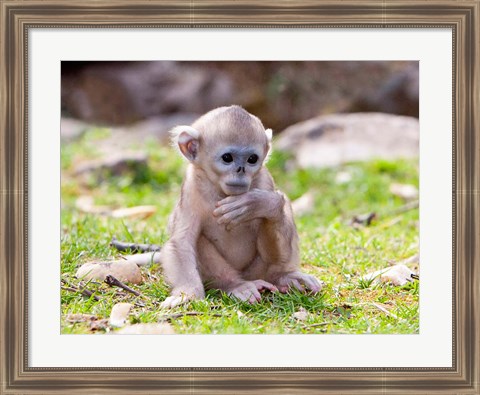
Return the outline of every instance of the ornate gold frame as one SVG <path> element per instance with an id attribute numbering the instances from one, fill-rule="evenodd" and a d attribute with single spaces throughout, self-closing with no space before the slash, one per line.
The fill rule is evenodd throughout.
<path id="1" fill-rule="evenodd" d="M 380 393 L 399 394 L 480 394 L 480 240 L 479 236 L 480 200 L 480 0 L 474 0 L 336 0 L 293 0 L 289 1 L 221 0 L 162 1 L 157 0 L 0 0 L 1 41 L 0 60 L 0 231 L 0 394 L 65 393 L 129 393 L 208 394 L 243 393 L 286 394 Z M 60 28 L 73 26 L 172 27 L 307 27 L 377 27 L 422 28 L 445 27 L 453 30 L 454 137 L 453 220 L 454 248 L 454 306 L 453 367 L 447 368 L 267 368 L 33 368 L 28 366 L 27 354 L 28 308 L 27 292 L 28 276 L 27 258 L 28 196 L 27 107 L 28 29 L 34 27 Z"/>

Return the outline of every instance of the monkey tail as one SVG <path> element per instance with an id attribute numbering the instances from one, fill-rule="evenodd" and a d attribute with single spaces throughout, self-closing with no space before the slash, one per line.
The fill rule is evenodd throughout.
<path id="1" fill-rule="evenodd" d="M 153 244 L 147 244 L 129 243 L 120 241 L 113 237 L 109 245 L 113 247 L 120 251 L 127 251 L 134 254 L 137 253 L 154 252 L 158 252 L 161 250 L 161 246 Z"/>
<path id="2" fill-rule="evenodd" d="M 131 253 L 137 255 L 125 255 L 122 257 L 124 260 L 133 262 L 139 266 L 144 266 L 149 265 L 153 263 L 161 263 L 161 256 L 160 252 L 162 247 L 157 245 L 151 244 L 144 244 L 130 243 L 119 241 L 114 237 L 113 237 L 109 245 L 113 247 L 120 251 L 127 251 Z"/>

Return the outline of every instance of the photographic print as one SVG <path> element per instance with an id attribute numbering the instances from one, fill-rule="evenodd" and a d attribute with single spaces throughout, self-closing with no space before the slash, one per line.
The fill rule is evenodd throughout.
<path id="1" fill-rule="evenodd" d="M 116 61 L 61 61 L 61 334 L 419 334 L 419 61 Z"/>
<path id="2" fill-rule="evenodd" d="M 479 1 L 291 1 L 287 3 L 240 1 L 150 1 L 0 0 L 0 87 L 1 181 L 0 302 L 0 375 L 0 393 L 191 393 L 202 394 L 259 393 L 319 394 L 344 393 L 479 393 L 479 314 L 478 181 Z"/>

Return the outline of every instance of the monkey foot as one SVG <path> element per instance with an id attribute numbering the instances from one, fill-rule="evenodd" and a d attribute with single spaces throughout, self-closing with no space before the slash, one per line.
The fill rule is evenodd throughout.
<path id="1" fill-rule="evenodd" d="M 281 276 L 277 282 L 277 286 L 281 293 L 286 293 L 291 288 L 295 288 L 300 291 L 303 292 L 309 291 L 313 293 L 318 293 L 323 287 L 324 283 L 313 276 L 300 272 L 292 272 Z"/>
<path id="2" fill-rule="evenodd" d="M 171 296 L 167 297 L 159 306 L 163 309 L 170 309 L 182 304 L 188 303 L 189 301 L 197 299 L 201 299 L 205 296 L 201 294 L 201 293 L 197 295 L 193 293 L 178 292 L 174 292 Z"/>
<path id="3" fill-rule="evenodd" d="M 257 302 L 261 300 L 261 296 L 260 292 L 267 290 L 274 292 L 279 291 L 274 285 L 263 280 L 256 280 L 252 281 L 247 281 L 242 283 L 234 288 L 227 293 L 243 301 L 247 301 L 252 304 Z"/>

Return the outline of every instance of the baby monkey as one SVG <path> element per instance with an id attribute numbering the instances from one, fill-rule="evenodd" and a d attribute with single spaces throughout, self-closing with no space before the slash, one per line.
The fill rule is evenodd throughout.
<path id="1" fill-rule="evenodd" d="M 204 287 L 219 289 L 243 301 L 254 303 L 260 300 L 263 290 L 286 292 L 292 287 L 301 291 L 320 292 L 321 284 L 316 278 L 299 271 L 299 256 L 298 237 L 289 200 L 282 192 L 276 190 L 274 182 L 264 164 L 271 147 L 272 131 L 264 128 L 261 121 L 242 108 L 235 106 L 216 108 L 204 115 L 190 126 L 178 126 L 172 132 L 173 142 L 189 162 L 180 198 L 170 218 L 168 229 L 170 238 L 161 250 L 159 258 L 167 281 L 171 286 L 171 295 L 162 303 L 162 307 L 169 308 L 193 299 L 202 299 L 205 295 Z"/>

